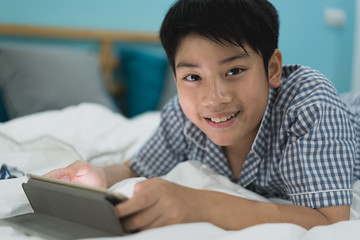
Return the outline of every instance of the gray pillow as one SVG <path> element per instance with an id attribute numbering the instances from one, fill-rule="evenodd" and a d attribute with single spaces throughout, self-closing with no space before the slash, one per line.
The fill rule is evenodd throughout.
<path id="1" fill-rule="evenodd" d="M 59 109 L 84 102 L 89 102 L 101 104 L 112 110 L 117 110 L 105 87 L 100 67 L 98 63 L 98 56 L 88 51 L 54 47 L 0 44 L 0 87 L 2 91 L 4 103 L 10 118 L 18 117 L 42 111 Z"/>

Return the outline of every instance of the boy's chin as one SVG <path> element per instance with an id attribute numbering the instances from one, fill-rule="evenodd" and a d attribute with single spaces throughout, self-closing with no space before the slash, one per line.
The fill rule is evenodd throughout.
<path id="1" fill-rule="evenodd" d="M 225 139 L 217 137 L 209 137 L 212 142 L 217 145 L 222 147 L 226 147 L 230 146 L 234 144 L 231 140 L 230 142 L 229 139 Z"/>

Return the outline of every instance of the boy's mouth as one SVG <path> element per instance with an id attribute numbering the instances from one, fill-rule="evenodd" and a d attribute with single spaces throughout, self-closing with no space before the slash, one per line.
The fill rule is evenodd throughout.
<path id="1" fill-rule="evenodd" d="M 225 122 L 235 117 L 240 113 L 238 112 L 234 112 L 236 113 L 231 113 L 227 115 L 220 117 L 218 117 L 206 118 L 210 121 L 217 124 Z"/>
<path id="2" fill-rule="evenodd" d="M 220 118 L 210 118 L 211 121 L 217 123 L 224 122 L 232 118 L 237 114 L 235 113 L 231 113 L 233 114 L 229 114 Z"/>

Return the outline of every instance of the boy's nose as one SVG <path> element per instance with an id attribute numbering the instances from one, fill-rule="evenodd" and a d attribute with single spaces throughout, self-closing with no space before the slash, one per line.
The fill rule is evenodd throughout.
<path id="1" fill-rule="evenodd" d="M 214 106 L 231 102 L 232 100 L 231 90 L 223 80 L 219 79 L 214 79 L 212 80 L 207 82 L 207 83 L 202 94 L 203 95 L 202 100 L 204 106 L 207 107 Z"/>

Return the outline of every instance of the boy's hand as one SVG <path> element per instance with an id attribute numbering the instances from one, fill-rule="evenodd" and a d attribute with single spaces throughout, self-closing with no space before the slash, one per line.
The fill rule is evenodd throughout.
<path id="1" fill-rule="evenodd" d="M 177 184 L 159 178 L 156 178 L 137 183 L 134 190 L 134 195 L 131 199 L 116 206 L 116 212 L 121 219 L 124 230 L 129 231 L 144 230 L 161 226 L 179 223 L 194 222 L 206 221 L 205 217 L 206 209 L 202 208 L 201 199 L 199 195 L 201 191 L 181 186 Z"/>
<path id="2" fill-rule="evenodd" d="M 258 224 L 267 223 L 283 223 L 285 222 L 297 224 L 307 229 L 320 225 L 326 225 L 349 219 L 350 213 L 350 206 L 338 206 L 313 209 L 306 207 L 293 205 L 254 201 L 240 197 L 214 191 L 191 189 L 162 179 L 154 178 L 137 184 L 134 191 L 134 195 L 131 199 L 119 204 L 115 207 L 117 214 L 121 220 L 124 230 L 129 231 L 143 230 L 172 224 L 196 222 L 209 222 L 224 229 L 231 230 L 237 230 Z"/>
<path id="3" fill-rule="evenodd" d="M 47 177 L 49 177 L 67 181 L 79 183 L 93 186 L 102 187 L 106 187 L 106 180 L 104 171 L 101 167 L 96 167 L 84 161 L 79 160 L 64 168 L 56 169 L 44 175 Z"/>

